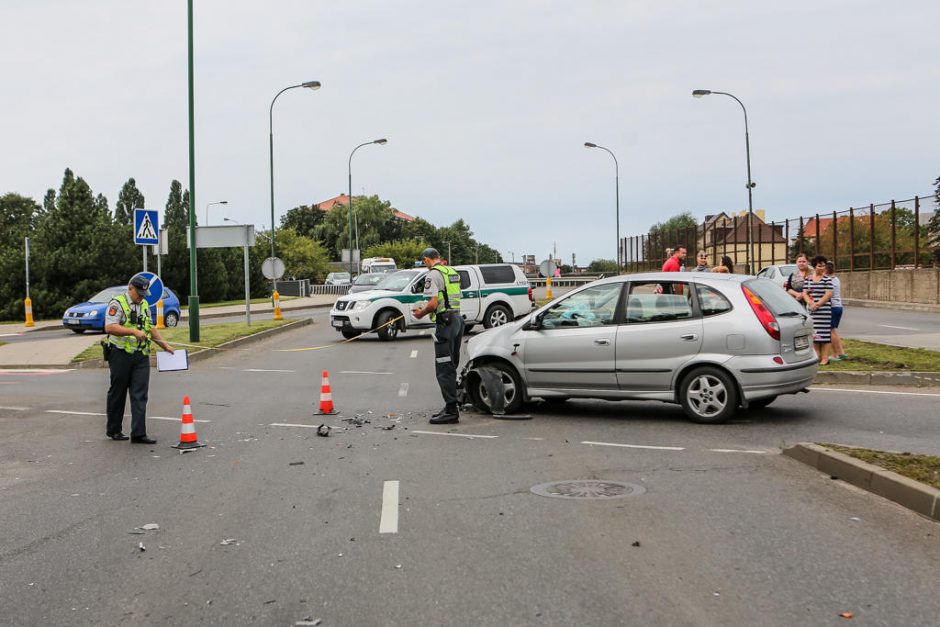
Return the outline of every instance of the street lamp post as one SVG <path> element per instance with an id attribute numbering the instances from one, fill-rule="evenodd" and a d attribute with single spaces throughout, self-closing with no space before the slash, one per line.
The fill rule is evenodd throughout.
<path id="1" fill-rule="evenodd" d="M 744 104 L 735 96 L 731 93 L 701 89 L 697 89 L 692 92 L 693 97 L 700 98 L 704 96 L 715 94 L 728 96 L 733 99 L 741 106 L 744 116 L 746 150 L 747 172 L 748 206 L 747 247 L 747 272 L 753 272 L 752 264 L 753 256 L 753 212 L 752 189 L 757 185 L 752 180 L 751 175 L 751 171 L 747 114 Z"/>
<path id="2" fill-rule="evenodd" d="M 348 213 L 349 227 L 349 267 L 350 277 L 354 276 L 353 275 L 353 206 L 352 189 L 351 164 L 353 156 L 358 149 L 364 146 L 374 144 L 383 145 L 387 143 L 387 138 L 382 138 L 363 143 L 355 147 L 350 154 L 348 162 L 348 193 L 349 209 Z M 355 246 L 355 250 L 359 250 L 358 225 L 358 221 L 356 225 Z"/>
<path id="3" fill-rule="evenodd" d="M 515 264 L 515 252 L 510 250 L 507 250 L 507 252 L 509 252 L 512 258 L 512 263 Z"/>
<path id="4" fill-rule="evenodd" d="M 621 247 L 619 221 L 619 164 L 617 159 L 613 152 L 607 148 L 591 142 L 585 142 L 584 146 L 588 148 L 599 148 L 609 153 L 615 162 L 615 173 L 616 215 L 617 259 L 618 275 L 621 270 Z"/>
<path id="5" fill-rule="evenodd" d="M 270 176 L 270 199 L 271 221 L 271 258 L 275 257 L 274 194 L 273 163 L 273 107 L 278 97 L 283 93 L 288 90 L 296 88 L 307 88 L 313 90 L 319 89 L 322 84 L 318 81 L 308 81 L 300 84 L 287 87 L 278 92 L 272 100 L 269 111 L 269 154 Z M 276 279 L 272 279 L 272 290 L 276 292 Z"/>
<path id="6" fill-rule="evenodd" d="M 209 215 L 208 210 L 210 206 L 217 205 L 228 205 L 227 199 L 222 201 L 213 202 L 206 204 L 206 226 L 210 225 L 209 224 Z"/>

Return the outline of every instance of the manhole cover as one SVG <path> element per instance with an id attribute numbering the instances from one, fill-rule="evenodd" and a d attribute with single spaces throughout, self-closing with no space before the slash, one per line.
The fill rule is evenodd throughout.
<path id="1" fill-rule="evenodd" d="M 640 495 L 645 492 L 645 488 L 639 485 L 612 481 L 588 480 L 569 480 L 567 481 L 553 482 L 536 485 L 530 489 L 534 494 L 549 497 L 571 499 L 583 499 L 600 500 Z"/>

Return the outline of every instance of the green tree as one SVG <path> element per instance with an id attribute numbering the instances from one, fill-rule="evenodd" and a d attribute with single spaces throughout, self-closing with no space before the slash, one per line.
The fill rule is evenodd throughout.
<path id="1" fill-rule="evenodd" d="M 289 228 L 295 231 L 299 235 L 311 238 L 315 238 L 317 233 L 316 229 L 324 220 L 325 213 L 316 206 L 302 205 L 291 209 L 281 218 L 281 228 Z"/>
<path id="2" fill-rule="evenodd" d="M 590 272 L 610 274 L 615 274 L 618 272 L 616 259 L 595 259 L 589 264 L 588 268 Z"/>
<path id="3" fill-rule="evenodd" d="M 134 210 L 138 208 L 145 208 L 145 197 L 138 189 L 134 178 L 129 178 L 122 187 L 119 193 L 117 202 L 115 206 L 114 219 L 115 223 L 126 225 L 134 223 Z"/>
<path id="4" fill-rule="evenodd" d="M 412 267 L 414 261 L 420 260 L 420 255 L 423 250 L 429 247 L 429 243 L 423 240 L 413 239 L 409 239 L 373 245 L 366 249 L 363 254 L 363 258 L 376 257 L 390 257 L 395 259 L 399 268 L 407 268 Z"/>
<path id="5" fill-rule="evenodd" d="M 353 204 L 354 216 L 358 223 L 360 249 L 364 249 L 387 240 L 388 236 L 393 230 L 387 223 L 398 220 L 394 215 L 394 210 L 389 202 L 380 200 L 377 195 L 363 198 L 356 198 Z M 349 209 L 343 205 L 337 205 L 326 214 L 317 228 L 317 239 L 331 252 L 335 254 L 335 258 L 339 258 L 343 248 L 353 248 L 355 240 L 355 230 L 353 234 L 353 247 L 349 243 Z"/>
<path id="6" fill-rule="evenodd" d="M 329 263 L 329 255 L 324 246 L 317 241 L 297 234 L 293 229 L 285 228 L 277 230 L 276 241 L 278 249 L 278 256 L 285 264 L 284 280 L 308 279 L 313 283 L 322 283 L 327 273 L 332 270 Z M 270 256 L 270 231 L 263 231 L 257 235 L 255 244 L 250 251 L 252 270 L 252 293 L 256 294 L 256 286 L 260 286 L 258 295 L 270 295 L 271 281 L 263 277 L 261 266 L 264 260 Z"/>
<path id="7" fill-rule="evenodd" d="M 934 265 L 940 265 L 940 176 L 934 182 L 935 187 L 934 200 L 936 209 L 926 225 L 926 242 L 933 255 Z"/>
<path id="8" fill-rule="evenodd" d="M 647 241 L 645 243 L 644 258 L 651 261 L 665 259 L 665 248 L 673 248 L 679 245 L 684 245 L 690 252 L 696 249 L 698 224 L 691 212 L 685 211 L 666 220 L 655 224 L 650 227 Z"/>
<path id="9" fill-rule="evenodd" d="M 189 207 L 189 192 L 184 190 L 179 180 L 172 180 L 164 211 L 163 220 L 167 229 L 168 247 L 168 253 L 161 261 L 162 278 L 165 285 L 176 291 L 181 298 L 185 300 L 183 295 L 189 293 L 189 250 L 186 239 L 186 229 L 189 223 L 188 219 Z M 200 270 L 199 275 L 205 276 Z"/>
<path id="10" fill-rule="evenodd" d="M 0 276 L 5 277 L 0 283 L 0 320 L 15 319 L 23 320 L 25 316 L 24 304 L 25 292 L 25 238 L 31 236 L 41 212 L 41 207 L 33 199 L 9 192 L 0 198 Z"/>

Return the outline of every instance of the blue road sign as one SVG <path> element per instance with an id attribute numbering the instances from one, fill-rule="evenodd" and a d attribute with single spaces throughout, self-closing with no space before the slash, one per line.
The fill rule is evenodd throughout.
<path id="1" fill-rule="evenodd" d="M 164 289 L 164 286 L 160 277 L 153 273 L 149 272 L 139 272 L 134 276 L 141 276 L 145 278 L 149 281 L 149 286 L 148 288 L 150 295 L 144 297 L 149 306 L 154 306 L 162 297 Z"/>
<path id="2" fill-rule="evenodd" d="M 134 242 L 138 245 L 159 245 L 159 233 L 158 214 L 157 210 L 135 209 L 134 218 Z"/>

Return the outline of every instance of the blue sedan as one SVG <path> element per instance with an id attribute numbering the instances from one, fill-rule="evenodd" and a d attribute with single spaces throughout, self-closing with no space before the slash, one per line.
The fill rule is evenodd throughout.
<path id="1" fill-rule="evenodd" d="M 103 290 L 85 302 L 73 306 L 67 309 L 63 316 L 63 325 L 76 333 L 83 333 L 87 330 L 95 330 L 103 332 L 105 315 L 108 303 L 116 296 L 122 293 L 126 293 L 127 286 L 115 286 Z M 164 319 L 166 327 L 176 327 L 180 318 L 180 302 L 177 296 L 169 288 L 164 288 L 163 298 L 164 310 Z M 156 305 L 150 307 L 152 323 L 156 324 Z"/>

